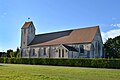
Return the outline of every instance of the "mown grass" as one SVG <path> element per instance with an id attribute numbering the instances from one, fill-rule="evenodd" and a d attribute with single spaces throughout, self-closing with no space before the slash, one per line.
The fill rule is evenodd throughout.
<path id="1" fill-rule="evenodd" d="M 0 68 L 0 80 L 120 80 L 120 70 L 118 69 L 103 69 L 97 68 L 99 69 L 95 68 L 84 68 L 74 67 L 70 67 L 54 66 L 44 66 L 32 65 L 28 65 L 12 64 L 0 64 L 1 65 Z"/>

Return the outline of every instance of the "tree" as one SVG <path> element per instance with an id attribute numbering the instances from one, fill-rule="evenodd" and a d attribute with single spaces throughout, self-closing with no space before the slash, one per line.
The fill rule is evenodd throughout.
<path id="1" fill-rule="evenodd" d="M 0 52 L 1 56 L 0 57 L 7 57 L 7 53 L 3 52 Z"/>
<path id="2" fill-rule="evenodd" d="M 106 53 L 105 56 L 107 58 L 120 58 L 120 36 L 118 36 L 112 39 L 113 38 L 110 38 L 108 39 L 104 45 L 105 53 Z"/>
<path id="3" fill-rule="evenodd" d="M 15 57 L 15 53 L 14 52 L 10 52 L 10 57 L 13 58 Z"/>
<path id="4" fill-rule="evenodd" d="M 12 51 L 14 50 L 10 49 L 8 50 L 7 51 L 7 57 L 11 57 L 10 54 L 10 52 L 14 52 Z"/>
<path id="5" fill-rule="evenodd" d="M 15 52 L 15 56 L 16 58 L 20 57 L 20 50 L 17 46 L 17 48 Z"/>

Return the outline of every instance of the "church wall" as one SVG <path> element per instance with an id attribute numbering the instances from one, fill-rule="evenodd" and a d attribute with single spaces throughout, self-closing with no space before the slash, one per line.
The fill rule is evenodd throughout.
<path id="1" fill-rule="evenodd" d="M 61 45 L 56 46 L 52 46 L 38 47 L 31 48 L 31 50 L 32 51 L 26 50 L 26 54 L 25 52 L 26 56 L 27 57 L 36 58 L 40 57 L 38 58 L 59 58 L 59 51 L 57 51 L 58 48 L 61 49 L 61 52 L 63 48 L 64 50 L 64 58 L 69 58 L 67 57 L 72 58 L 93 58 L 91 51 L 91 44 L 90 43 L 88 44 L 78 44 L 70 45 L 68 46 L 72 46 L 76 48 L 77 51 L 78 49 L 78 52 L 71 51 L 67 51 L 62 47 L 59 46 Z M 80 50 L 80 46 L 83 45 L 84 49 L 84 53 L 81 53 Z M 46 48 L 46 55 L 44 55 L 44 48 Z M 34 53 L 33 48 L 35 50 L 35 54 L 33 56 L 33 51 Z M 29 51 L 30 55 L 30 57 L 27 53 L 27 51 Z M 62 52 L 60 55 L 60 58 L 62 58 Z M 24 54 L 23 57 L 25 57 Z M 89 51 L 89 56 L 88 54 Z"/>
<path id="2" fill-rule="evenodd" d="M 27 39 L 28 29 L 22 29 L 21 32 L 21 46 L 22 48 L 26 48 L 27 46 Z"/>
<path id="3" fill-rule="evenodd" d="M 68 58 L 72 58 L 72 52 L 69 51 L 68 54 Z"/>
<path id="4" fill-rule="evenodd" d="M 103 49 L 103 44 L 102 39 L 100 35 L 100 31 L 98 30 L 96 35 L 92 43 L 94 46 L 94 58 L 101 58 L 103 56 L 103 52 L 102 47 Z"/>
<path id="5" fill-rule="evenodd" d="M 55 46 L 51 46 L 50 49 L 50 58 L 55 58 Z"/>
<path id="6" fill-rule="evenodd" d="M 84 49 L 85 51 L 84 56 L 87 58 L 92 58 L 91 53 L 90 54 L 91 49 L 89 48 L 91 48 L 91 44 L 89 42 L 88 44 L 84 44 Z"/>
<path id="7" fill-rule="evenodd" d="M 31 24 L 29 28 L 28 29 L 28 33 L 29 33 L 27 37 L 28 37 L 28 41 L 27 44 L 30 44 L 33 39 L 34 39 L 35 35 L 35 28 L 32 26 L 35 26 Z"/>
<path id="8" fill-rule="evenodd" d="M 22 49 L 22 58 L 29 58 L 29 55 L 26 48 Z"/>

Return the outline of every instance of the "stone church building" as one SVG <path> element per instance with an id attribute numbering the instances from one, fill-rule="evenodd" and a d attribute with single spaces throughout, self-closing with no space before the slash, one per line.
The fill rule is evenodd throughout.
<path id="1" fill-rule="evenodd" d="M 103 56 L 103 44 L 100 31 L 99 26 L 95 26 L 84 28 L 68 30 L 56 32 L 41 34 L 35 34 L 35 30 L 36 30 L 32 21 L 30 22 L 25 22 L 21 29 L 21 57 L 24 58 L 102 58 Z"/>

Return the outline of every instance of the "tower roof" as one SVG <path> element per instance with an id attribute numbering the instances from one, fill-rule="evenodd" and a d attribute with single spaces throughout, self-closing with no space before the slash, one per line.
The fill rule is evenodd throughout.
<path id="1" fill-rule="evenodd" d="M 32 24 L 34 23 L 31 21 L 29 22 L 25 22 L 23 26 L 22 25 L 22 29 L 27 28 Z"/>

